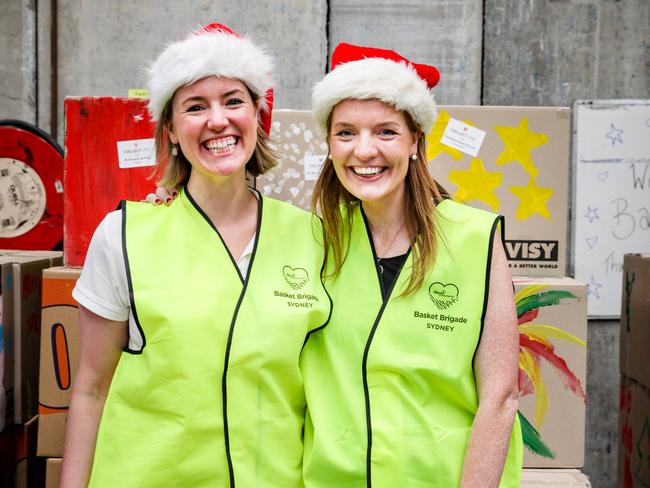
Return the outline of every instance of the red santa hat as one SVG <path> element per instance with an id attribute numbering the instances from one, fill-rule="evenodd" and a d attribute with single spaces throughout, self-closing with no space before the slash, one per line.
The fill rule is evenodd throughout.
<path id="1" fill-rule="evenodd" d="M 407 111 L 422 131 L 428 134 L 436 117 L 436 105 L 431 90 L 438 82 L 441 76 L 435 67 L 422 64 L 415 64 L 394 51 L 341 43 L 335 49 L 332 56 L 331 70 L 323 79 L 314 86 L 312 94 L 312 111 L 324 134 L 327 134 L 327 121 L 334 106 L 345 99 L 376 99 L 391 105 L 396 109 Z"/>
<path id="2" fill-rule="evenodd" d="M 153 120 L 159 120 L 165 106 L 178 88 L 191 84 L 201 79 L 211 76 L 225 77 L 240 80 L 260 99 L 260 123 L 265 132 L 269 134 L 271 123 L 271 112 L 273 103 L 272 58 L 264 49 L 254 44 L 250 39 L 241 37 L 227 26 L 217 23 L 213 23 L 191 33 L 186 39 L 169 44 L 149 68 L 149 111 Z"/>

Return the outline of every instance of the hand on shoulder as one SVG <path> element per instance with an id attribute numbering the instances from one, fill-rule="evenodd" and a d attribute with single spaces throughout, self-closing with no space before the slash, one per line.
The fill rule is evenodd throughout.
<path id="1" fill-rule="evenodd" d="M 155 193 L 149 193 L 145 198 L 140 201 L 143 203 L 149 203 L 155 205 L 160 205 L 164 203 L 165 205 L 169 206 L 174 199 L 178 196 L 178 192 L 176 189 L 172 189 L 160 186 L 158 186 L 155 191 Z"/>

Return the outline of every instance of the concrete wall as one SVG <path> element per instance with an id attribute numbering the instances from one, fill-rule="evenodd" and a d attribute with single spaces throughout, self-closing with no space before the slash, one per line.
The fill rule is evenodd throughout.
<path id="1" fill-rule="evenodd" d="M 576 98 L 647 98 L 650 94 L 650 2 L 646 0 L 545 0 L 485 0 L 484 60 L 483 69 L 483 105 L 498 105 L 567 106 Z"/>
<path id="2" fill-rule="evenodd" d="M 440 1 L 420 0 L 405 2 L 385 0 L 330 0 L 329 43 L 330 53 L 339 42 L 348 42 L 354 44 L 382 47 L 394 50 L 417 63 L 432 64 L 441 71 L 441 80 L 435 91 L 437 102 L 444 104 L 480 105 L 481 83 L 482 23 L 482 2 L 475 0 Z"/>
<path id="3" fill-rule="evenodd" d="M 241 34 L 252 33 L 255 41 L 267 45 L 276 57 L 276 107 L 301 108 L 308 106 L 311 80 L 317 79 L 325 71 L 327 6 L 325 0 L 306 1 L 262 2 L 254 0 L 240 0 L 236 2 L 221 0 L 177 0 L 173 2 L 162 2 L 154 0 L 106 2 L 102 0 L 60 0 L 58 11 L 58 121 L 62 122 L 62 99 L 69 95 L 103 95 L 126 96 L 129 88 L 145 88 L 146 68 L 162 49 L 164 43 L 182 38 L 193 28 L 218 20 Z M 59 140 L 63 135 L 59 124 Z"/>
<path id="4" fill-rule="evenodd" d="M 63 139 L 62 99 L 67 95 L 127 95 L 127 89 L 144 87 L 146 66 L 156 56 L 164 42 L 182 37 L 190 28 L 218 19 L 241 33 L 252 32 L 256 40 L 268 44 L 276 57 L 276 108 L 308 108 L 311 86 L 325 71 L 328 57 L 336 43 L 344 41 L 395 49 L 415 61 L 435 64 L 442 72 L 442 80 L 435 93 L 440 104 L 529 105 L 569 105 L 574 98 L 648 98 L 650 94 L 650 2 L 646 0 L 392 0 L 298 0 L 270 1 L 179 0 L 167 2 L 152 0 L 106 2 L 102 0 L 40 0 L 35 12 L 35 0 L 4 0 L 0 2 L 0 118 L 12 117 L 34 122 L 49 132 L 52 113 L 58 141 Z M 586 448 L 585 472 L 591 476 L 594 488 L 612 486 L 616 477 L 618 394 L 618 323 L 614 321 L 589 321 Z M 55 32 L 55 59 L 50 59 L 50 35 Z"/>
<path id="5" fill-rule="evenodd" d="M 600 321 L 591 320 L 588 324 L 587 388 L 586 428 L 584 473 L 591 477 L 593 488 L 615 487 L 617 480 L 618 446 L 618 424 L 620 375 L 619 360 L 619 329 L 620 325 L 618 321 Z"/>
<path id="6" fill-rule="evenodd" d="M 0 119 L 17 119 L 36 123 L 36 16 L 34 0 L 5 0 L 0 3 Z"/>

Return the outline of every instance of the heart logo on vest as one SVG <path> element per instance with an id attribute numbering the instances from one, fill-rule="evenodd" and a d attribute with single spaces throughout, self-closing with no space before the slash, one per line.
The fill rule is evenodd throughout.
<path id="1" fill-rule="evenodd" d="M 446 309 L 457 301 L 459 296 L 459 291 L 457 286 L 453 284 L 443 284 L 439 282 L 433 282 L 429 288 L 429 297 L 438 308 L 443 310 Z"/>
<path id="2" fill-rule="evenodd" d="M 283 266 L 283 274 L 285 279 L 292 289 L 297 290 L 302 288 L 309 280 L 308 274 L 306 270 L 301 268 L 293 268 L 289 266 Z"/>

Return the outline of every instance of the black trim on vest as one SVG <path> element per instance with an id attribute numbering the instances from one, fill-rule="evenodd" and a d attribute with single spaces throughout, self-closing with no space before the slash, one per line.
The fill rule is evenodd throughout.
<path id="1" fill-rule="evenodd" d="M 128 255 L 126 241 L 126 220 L 127 216 L 126 207 L 126 201 L 122 200 L 118 208 L 120 208 L 122 216 L 122 245 L 123 255 L 127 280 L 129 300 L 134 320 L 142 339 L 142 347 L 138 350 L 130 349 L 128 345 L 124 348 L 124 352 L 135 354 L 141 354 L 146 345 L 146 338 L 138 317 L 134 297 L 132 281 Z"/>
<path id="2" fill-rule="evenodd" d="M 366 474 L 366 484 L 367 488 L 371 488 L 372 484 L 371 477 L 372 426 L 371 419 L 369 391 L 367 377 L 367 361 L 370 347 L 376 331 L 385 309 L 390 299 L 393 290 L 401 274 L 403 268 L 411 251 L 410 247 L 406 254 L 406 258 L 396 274 L 396 278 L 390 288 L 382 299 L 382 304 L 368 337 L 364 351 L 362 362 L 362 374 L 364 393 L 367 433 Z M 383 293 L 383 286 L 377 262 L 371 231 L 363 209 L 360 204 L 361 214 L 364 222 L 371 249 L 380 286 L 380 289 Z"/>
<path id="3" fill-rule="evenodd" d="M 327 318 L 325 322 L 320 326 L 308 332 L 306 336 L 301 349 L 301 354 L 304 349 L 305 345 L 312 334 L 322 329 L 329 324 L 332 315 L 333 309 L 333 302 L 328 290 L 323 281 L 323 277 L 326 267 L 326 257 L 324 252 L 324 257 L 319 277 L 320 278 L 321 286 L 325 292 L 329 300 L 330 304 L 329 313 Z M 321 219 L 317 216 L 312 214 L 312 218 Z"/>
<path id="4" fill-rule="evenodd" d="M 225 448 L 229 473 L 230 487 L 235 488 L 234 470 L 230 448 L 228 425 L 227 402 L 227 374 L 231 347 L 233 339 L 235 325 L 239 311 L 249 283 L 260 235 L 263 210 L 263 198 L 259 191 L 252 189 L 258 196 L 258 214 L 257 225 L 253 249 L 249 263 L 245 280 L 243 280 L 243 287 L 234 310 L 228 334 L 222 379 L 222 409 L 224 428 L 224 434 Z M 233 258 L 233 262 L 241 278 L 241 274 Z M 216 229 L 205 215 L 201 212 L 211 225 Z M 196 208 L 201 210 L 197 205 Z"/>
<path id="5" fill-rule="evenodd" d="M 359 207 L 363 220 L 366 230 L 367 236 L 369 240 L 371 251 L 372 251 L 373 261 L 380 288 L 380 292 L 382 296 L 382 300 L 390 295 L 390 293 L 386 294 L 383 286 L 383 282 L 379 268 L 378 261 L 375 249 L 374 243 L 368 221 L 362 206 L 359 202 Z M 399 273 L 396 277 L 395 282 L 399 277 Z"/>
<path id="6" fill-rule="evenodd" d="M 244 283 L 244 279 L 238 266 L 236 261 L 232 255 L 223 238 L 218 230 L 214 224 L 207 215 L 190 194 L 189 190 L 186 185 L 184 189 L 190 202 L 197 211 L 205 220 L 215 232 L 218 236 L 221 241 L 223 246 L 227 253 L 243 285 Z M 261 205 L 258 202 L 258 213 L 260 210 Z M 259 217 L 258 219 L 258 229 L 259 227 Z"/>
<path id="7" fill-rule="evenodd" d="M 483 309 L 482 309 L 479 335 L 476 348 L 475 349 L 472 360 L 472 368 L 473 366 L 477 350 L 481 340 L 484 327 L 484 322 L 487 310 L 489 295 L 489 287 L 491 271 L 491 264 L 493 249 L 493 242 L 497 228 L 500 227 L 501 231 L 501 239 L 503 243 L 505 233 L 504 229 L 505 221 L 503 216 L 499 215 L 495 220 L 492 225 L 489 236 L 488 251 L 487 253 L 484 292 Z"/>

